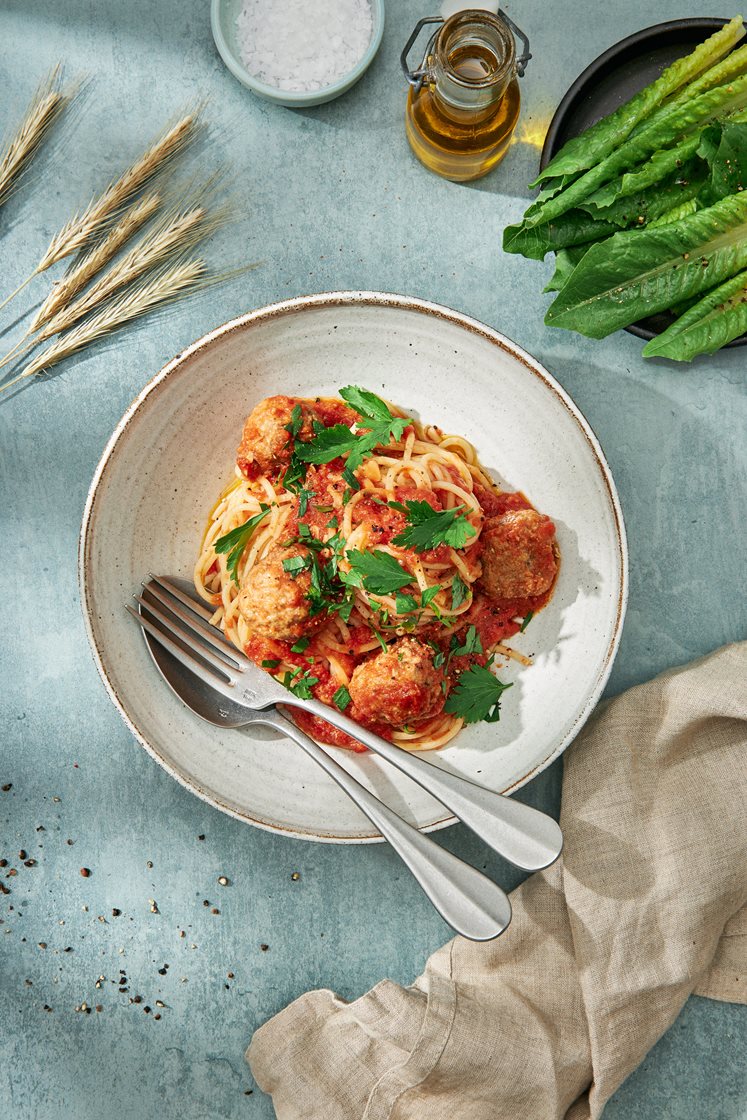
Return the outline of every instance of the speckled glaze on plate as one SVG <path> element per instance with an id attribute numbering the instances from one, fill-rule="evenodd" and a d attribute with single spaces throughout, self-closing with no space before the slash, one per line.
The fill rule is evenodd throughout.
<path id="1" fill-rule="evenodd" d="M 123 607 L 148 571 L 190 577 L 208 512 L 230 474 L 244 417 L 261 398 L 277 393 L 305 396 L 333 393 L 351 381 L 365 385 L 412 412 L 474 442 L 483 463 L 504 486 L 522 489 L 536 506 L 555 520 L 563 558 L 552 603 L 532 621 L 517 647 L 535 656 L 530 669 L 512 663 L 501 675 L 515 684 L 505 698 L 501 723 L 466 727 L 453 744 L 429 757 L 439 765 L 497 790 L 514 790 L 552 762 L 571 741 L 590 714 L 608 677 L 620 637 L 627 596 L 627 551 L 622 516 L 613 480 L 594 434 L 570 398 L 537 361 L 503 335 L 466 316 L 419 299 L 369 292 L 342 292 L 308 296 L 265 307 L 218 328 L 167 364 L 130 406 L 108 443 L 91 484 L 80 537 L 80 581 L 87 629 L 95 659 L 110 696 L 137 740 L 178 781 L 217 808 L 251 824 L 299 838 L 346 843 L 380 841 L 368 822 L 328 778 L 287 739 L 211 727 L 184 707 L 156 671 L 142 637 Z M 409 780 L 370 756 L 337 751 L 335 756 L 370 789 L 419 828 L 431 831 L 455 822 L 453 817 Z"/>

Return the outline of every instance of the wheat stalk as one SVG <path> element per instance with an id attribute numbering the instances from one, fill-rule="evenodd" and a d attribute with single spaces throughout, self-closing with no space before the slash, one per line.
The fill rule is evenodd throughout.
<path id="1" fill-rule="evenodd" d="M 59 87 L 61 68 L 59 63 L 40 85 L 34 95 L 17 130 L 7 144 L 0 158 L 0 207 L 7 200 L 51 129 L 77 91 L 73 88 L 63 92 Z"/>
<path id="2" fill-rule="evenodd" d="M 207 268 L 205 261 L 199 258 L 181 260 L 160 269 L 153 275 L 142 279 L 103 306 L 95 313 L 59 338 L 39 354 L 15 377 L 0 387 L 0 392 L 50 367 L 157 307 L 185 296 L 211 282 L 206 276 Z"/>
<path id="3" fill-rule="evenodd" d="M 224 219 L 223 213 L 211 217 L 204 207 L 198 206 L 165 216 L 155 229 L 142 237 L 138 242 L 77 300 L 61 308 L 39 333 L 36 342 L 40 342 L 69 329 L 116 293 L 166 261 L 177 253 L 181 254 L 214 231 Z"/>
<path id="4" fill-rule="evenodd" d="M 129 168 L 80 214 L 76 214 L 53 238 L 36 271 L 44 271 L 56 262 L 88 245 L 101 227 L 115 216 L 124 204 L 173 158 L 185 148 L 193 138 L 198 124 L 198 113 L 189 113 L 169 129 Z"/>
<path id="5" fill-rule="evenodd" d="M 122 207 L 171 160 L 189 144 L 199 130 L 199 110 L 185 116 L 168 130 L 129 168 L 80 214 L 74 215 L 53 238 L 39 263 L 22 284 L 0 303 L 0 310 L 36 276 L 67 256 L 86 248 L 103 227 L 115 220 Z"/>
<path id="6" fill-rule="evenodd" d="M 22 337 L 0 361 L 0 369 L 31 349 L 40 341 L 64 329 L 73 322 L 67 322 L 32 341 L 31 336 L 43 325 L 61 316 L 66 306 L 89 282 L 139 228 L 154 214 L 161 202 L 161 195 L 153 191 L 131 206 L 103 240 L 82 257 L 68 272 L 62 280 L 54 285 L 30 326 Z"/>
<path id="7" fill-rule="evenodd" d="M 88 251 L 77 263 L 73 265 L 59 282 L 55 283 L 27 331 L 27 336 L 33 333 L 56 316 L 66 305 L 70 303 L 105 265 L 109 263 L 132 236 L 154 215 L 162 201 L 161 194 L 154 191 L 144 196 L 127 209 L 105 237 Z"/>

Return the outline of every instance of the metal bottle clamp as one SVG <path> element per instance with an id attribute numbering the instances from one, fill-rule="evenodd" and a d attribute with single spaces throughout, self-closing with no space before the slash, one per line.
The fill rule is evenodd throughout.
<path id="1" fill-rule="evenodd" d="M 420 91 L 427 73 L 427 61 L 432 51 L 438 30 L 434 31 L 429 38 L 419 67 L 411 71 L 409 67 L 408 56 L 423 27 L 430 24 L 442 25 L 445 21 L 443 17 L 437 16 L 421 18 L 416 25 L 405 46 L 400 58 L 402 69 L 409 84 L 413 86 L 416 92 Z M 532 57 L 528 38 L 522 30 L 499 8 L 496 14 L 509 28 L 513 34 L 520 42 L 523 53 L 516 59 L 516 74 L 523 78 L 527 64 Z"/>

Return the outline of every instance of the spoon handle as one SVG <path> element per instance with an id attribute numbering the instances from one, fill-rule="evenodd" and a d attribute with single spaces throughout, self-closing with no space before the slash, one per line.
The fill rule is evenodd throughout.
<path id="1" fill-rule="evenodd" d="M 414 876 L 436 909 L 456 932 L 473 941 L 486 941 L 501 935 L 511 920 L 511 908 L 509 899 L 503 890 L 485 875 L 440 846 L 403 820 L 368 791 L 322 748 L 291 721 L 276 711 L 262 711 L 252 722 L 260 722 L 279 730 L 303 748 L 349 796 L 390 844 Z"/>
<path id="2" fill-rule="evenodd" d="M 345 715 L 314 699 L 300 701 L 291 696 L 281 702 L 286 706 L 295 706 L 314 713 L 359 741 L 417 783 L 452 812 L 491 848 L 522 869 L 532 871 L 544 869 L 557 859 L 562 849 L 563 839 L 559 825 L 552 817 L 518 801 L 475 784 L 460 776 L 441 769 L 417 754 L 398 747 L 360 725 Z"/>

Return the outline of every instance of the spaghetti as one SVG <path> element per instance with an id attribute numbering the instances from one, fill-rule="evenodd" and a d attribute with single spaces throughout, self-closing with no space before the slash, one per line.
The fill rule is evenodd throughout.
<path id="1" fill-rule="evenodd" d="M 525 656 L 505 645 L 551 597 L 559 558 L 552 521 L 537 512 L 521 493 L 497 490 L 467 439 L 422 424 L 367 391 L 350 387 L 337 399 L 267 398 L 247 418 L 234 478 L 212 509 L 193 576 L 197 592 L 216 609 L 212 621 L 243 651 L 293 691 L 329 703 L 403 747 L 414 750 L 437 749 L 453 739 L 466 721 L 498 718 L 501 684 L 489 671 L 496 656 L 529 663 Z M 294 719 L 318 740 L 353 749 L 365 748 L 316 716 L 294 709 Z"/>

